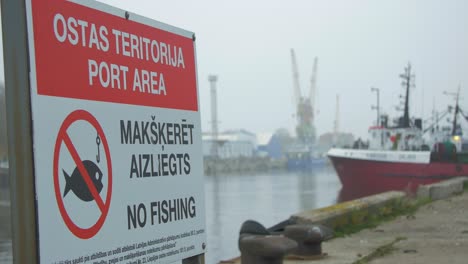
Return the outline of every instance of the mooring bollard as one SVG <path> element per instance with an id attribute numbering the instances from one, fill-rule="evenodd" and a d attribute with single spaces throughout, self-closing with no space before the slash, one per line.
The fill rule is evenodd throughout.
<path id="1" fill-rule="evenodd" d="M 329 239 L 333 237 L 333 230 L 327 227 L 319 225 L 290 225 L 285 227 L 284 236 L 289 238 L 297 242 L 298 246 L 291 252 L 292 255 L 304 257 L 318 256 L 322 255 L 322 242 Z"/>
<path id="2" fill-rule="evenodd" d="M 272 235 L 266 230 L 266 228 L 257 222 L 252 220 L 248 220 L 241 226 L 239 241 L 239 248 L 241 252 L 241 264 L 283 264 L 283 257 L 291 252 L 298 246 L 295 241 L 282 236 Z"/>

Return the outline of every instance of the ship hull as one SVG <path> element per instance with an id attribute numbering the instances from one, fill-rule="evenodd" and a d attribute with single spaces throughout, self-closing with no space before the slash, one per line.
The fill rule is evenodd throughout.
<path id="1" fill-rule="evenodd" d="M 419 185 L 424 185 L 433 183 L 459 176 L 468 175 L 468 164 L 449 162 L 433 162 L 418 160 L 405 161 L 404 159 L 398 160 L 380 160 L 370 159 L 363 158 L 367 155 L 361 155 L 357 158 L 351 157 L 357 155 L 334 155 L 329 153 L 329 157 L 342 184 L 343 188 L 340 196 L 340 200 L 347 200 L 373 194 L 391 190 L 402 190 L 414 193 Z M 361 151 L 358 154 L 366 153 Z M 354 151 L 348 150 L 349 153 Z"/>

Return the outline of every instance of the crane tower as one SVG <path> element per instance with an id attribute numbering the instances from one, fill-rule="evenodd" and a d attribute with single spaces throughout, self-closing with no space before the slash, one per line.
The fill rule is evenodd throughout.
<path id="1" fill-rule="evenodd" d="M 309 96 L 307 97 L 302 96 L 302 95 L 299 83 L 299 76 L 295 53 L 293 49 L 291 49 L 292 68 L 293 74 L 293 80 L 294 102 L 296 106 L 296 114 L 297 122 L 296 131 L 297 137 L 300 143 L 307 145 L 314 144 L 316 135 L 314 123 L 314 108 L 316 92 L 316 82 L 317 76 L 318 58 L 315 56 L 311 80 L 311 86 L 309 92 Z"/>

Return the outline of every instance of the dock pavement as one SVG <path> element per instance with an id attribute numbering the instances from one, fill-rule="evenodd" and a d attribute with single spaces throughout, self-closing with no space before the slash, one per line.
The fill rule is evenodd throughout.
<path id="1" fill-rule="evenodd" d="M 295 260 L 285 259 L 283 264 L 363 264 L 367 263 L 378 264 L 387 264 L 402 263 L 417 264 L 440 263 L 463 264 L 468 263 L 468 198 L 467 183 L 466 178 L 463 186 L 454 189 L 452 184 L 440 184 L 431 189 L 426 187 L 426 193 L 421 192 L 423 196 L 428 195 L 434 200 L 421 206 L 414 212 L 401 215 L 390 221 L 381 223 L 376 227 L 362 230 L 356 233 L 327 241 L 322 244 L 322 250 L 325 256 L 316 260 Z M 239 259 L 221 262 L 225 263 L 240 264 Z"/>

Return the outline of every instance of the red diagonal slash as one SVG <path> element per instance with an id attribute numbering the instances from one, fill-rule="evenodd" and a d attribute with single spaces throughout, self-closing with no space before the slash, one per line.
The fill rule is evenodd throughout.
<path id="1" fill-rule="evenodd" d="M 63 140 L 68 149 L 82 176 L 91 193 L 99 208 L 101 212 L 103 212 L 105 208 L 104 202 L 103 201 L 93 183 L 91 178 L 83 164 L 81 159 L 68 134 L 69 133 L 64 133 L 63 136 Z"/>

